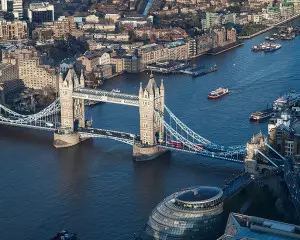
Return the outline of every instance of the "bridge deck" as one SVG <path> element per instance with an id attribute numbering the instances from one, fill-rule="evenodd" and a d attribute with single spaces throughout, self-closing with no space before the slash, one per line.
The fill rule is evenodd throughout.
<path id="1" fill-rule="evenodd" d="M 123 132 L 118 131 L 101 129 L 95 128 L 81 128 L 77 130 L 81 138 L 107 138 L 119 141 L 132 145 L 134 144 L 134 142 L 138 140 L 138 136 L 134 134 Z"/>
<path id="2" fill-rule="evenodd" d="M 126 94 L 122 93 L 111 92 L 102 90 L 94 89 L 80 88 L 78 88 L 74 90 L 73 95 L 74 98 L 85 99 L 94 101 L 98 101 L 112 103 L 127 105 L 132 106 L 139 106 L 139 97 L 135 95 Z"/>

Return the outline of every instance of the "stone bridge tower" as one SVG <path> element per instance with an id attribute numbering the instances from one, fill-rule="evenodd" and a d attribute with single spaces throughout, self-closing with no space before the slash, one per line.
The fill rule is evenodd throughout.
<path id="1" fill-rule="evenodd" d="M 77 125 L 80 127 L 84 127 L 85 123 L 85 118 L 84 99 L 73 99 L 73 90 L 79 87 L 84 87 L 84 79 L 82 71 L 80 78 L 76 75 L 76 73 L 73 68 L 70 68 L 64 80 L 62 74 L 59 75 L 59 91 L 61 110 L 61 127 L 58 132 L 54 134 L 54 146 L 59 148 L 64 147 L 72 146 L 79 143 L 79 138 L 78 133 L 74 132 L 75 128 L 75 121 L 77 120 L 79 124 Z"/>
<path id="2" fill-rule="evenodd" d="M 156 116 L 155 112 L 159 113 L 162 119 L 164 118 L 164 114 L 165 92 L 163 81 L 161 83 L 160 87 L 158 87 L 151 72 L 149 81 L 145 89 L 143 89 L 142 83 L 140 84 L 139 95 L 139 102 L 140 124 L 140 142 L 135 144 L 133 148 L 133 155 L 136 160 L 149 160 L 155 158 L 165 152 L 165 150 L 158 147 L 157 144 L 164 140 L 164 126 L 162 121 Z"/>
<path id="3" fill-rule="evenodd" d="M 267 148 L 266 150 L 267 137 L 265 136 L 264 136 L 261 132 L 254 136 L 253 136 L 249 142 L 248 141 L 246 146 L 247 152 L 247 154 L 245 160 L 245 171 L 250 173 L 253 174 L 257 174 L 259 169 L 259 163 L 257 162 L 260 158 L 261 157 L 258 153 L 257 150 L 262 151 L 260 152 L 266 153 Z"/>
<path id="4" fill-rule="evenodd" d="M 164 96 L 165 96 L 164 89 L 163 80 L 161 83 L 160 89 L 157 85 L 152 74 L 151 73 L 150 79 L 145 89 L 143 89 L 142 84 L 140 84 L 139 95 L 139 101 L 140 123 L 140 139 L 143 144 L 147 145 L 152 146 L 157 144 L 159 140 L 163 140 L 164 133 L 164 129 L 163 124 L 160 120 L 155 114 L 154 111 L 159 112 L 163 119 L 164 113 L 164 101 L 165 103 Z"/>

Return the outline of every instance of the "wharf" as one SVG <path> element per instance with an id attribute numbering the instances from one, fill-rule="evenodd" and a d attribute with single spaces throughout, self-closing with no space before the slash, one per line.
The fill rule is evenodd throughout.
<path id="1" fill-rule="evenodd" d="M 201 76 L 217 71 L 217 66 L 215 65 L 208 69 L 204 70 L 204 66 L 199 66 L 193 67 L 188 65 L 188 63 L 176 62 L 171 63 L 169 62 L 166 62 L 162 63 L 158 63 L 146 66 L 147 70 L 154 72 L 162 73 L 167 74 L 173 73 L 174 74 L 186 74 L 195 77 Z"/>
<path id="2" fill-rule="evenodd" d="M 181 70 L 185 68 L 187 68 L 188 64 L 187 63 L 172 61 L 168 61 L 166 62 L 160 62 L 146 66 L 146 69 L 151 71 L 154 72 L 163 73 L 167 74 L 176 72 Z"/>
<path id="3" fill-rule="evenodd" d="M 206 55 L 217 55 L 230 50 L 240 46 L 244 45 L 244 43 L 239 41 L 236 42 L 232 43 L 231 43 L 225 46 L 221 47 L 214 48 L 210 50 L 207 53 L 206 51 Z"/>
<path id="4" fill-rule="evenodd" d="M 215 64 L 214 66 L 206 70 L 200 70 L 204 68 L 203 66 L 201 67 L 196 68 L 192 69 L 187 68 L 189 69 L 180 70 L 180 73 L 182 73 L 190 75 L 194 77 L 203 76 L 210 73 L 217 71 L 217 67 Z"/>

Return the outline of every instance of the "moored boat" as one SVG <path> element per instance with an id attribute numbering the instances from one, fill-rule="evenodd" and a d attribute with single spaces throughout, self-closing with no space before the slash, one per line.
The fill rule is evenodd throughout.
<path id="1" fill-rule="evenodd" d="M 219 88 L 215 90 L 210 92 L 208 96 L 208 99 L 216 99 L 221 97 L 229 93 L 229 89 L 227 88 Z"/>
<path id="2" fill-rule="evenodd" d="M 114 89 L 110 92 L 119 93 L 120 93 L 120 90 L 118 89 Z"/>
<path id="3" fill-rule="evenodd" d="M 274 111 L 271 109 L 265 109 L 267 110 L 258 111 L 251 114 L 249 118 L 251 122 L 252 121 L 263 121 L 268 119 L 274 116 Z"/>
<path id="4" fill-rule="evenodd" d="M 64 230 L 60 232 L 58 232 L 56 236 L 50 239 L 51 240 L 79 240 L 76 235 L 75 233 L 71 233 L 65 230 Z"/>

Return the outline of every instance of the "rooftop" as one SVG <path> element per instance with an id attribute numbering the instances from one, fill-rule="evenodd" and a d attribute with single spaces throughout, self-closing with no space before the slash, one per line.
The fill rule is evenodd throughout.
<path id="1" fill-rule="evenodd" d="M 254 239 L 273 240 L 285 240 L 300 239 L 300 226 L 285 223 L 252 216 L 249 216 L 235 213 L 231 213 L 228 219 L 227 224 L 224 235 L 218 239 L 221 240 L 236 240 L 241 239 L 250 240 Z"/>
<path id="2" fill-rule="evenodd" d="M 41 9 L 39 8 L 44 8 L 53 7 L 53 5 L 51 4 L 48 3 L 50 2 L 38 2 L 36 3 L 32 3 L 29 5 L 29 9 L 34 10 Z"/>
<path id="3" fill-rule="evenodd" d="M 187 191 L 181 192 L 176 195 L 176 200 L 182 202 L 188 203 L 192 203 L 207 202 L 208 200 L 212 200 L 222 196 L 223 193 L 221 189 L 216 187 L 215 187 L 202 186 L 191 189 L 190 189 Z"/>

